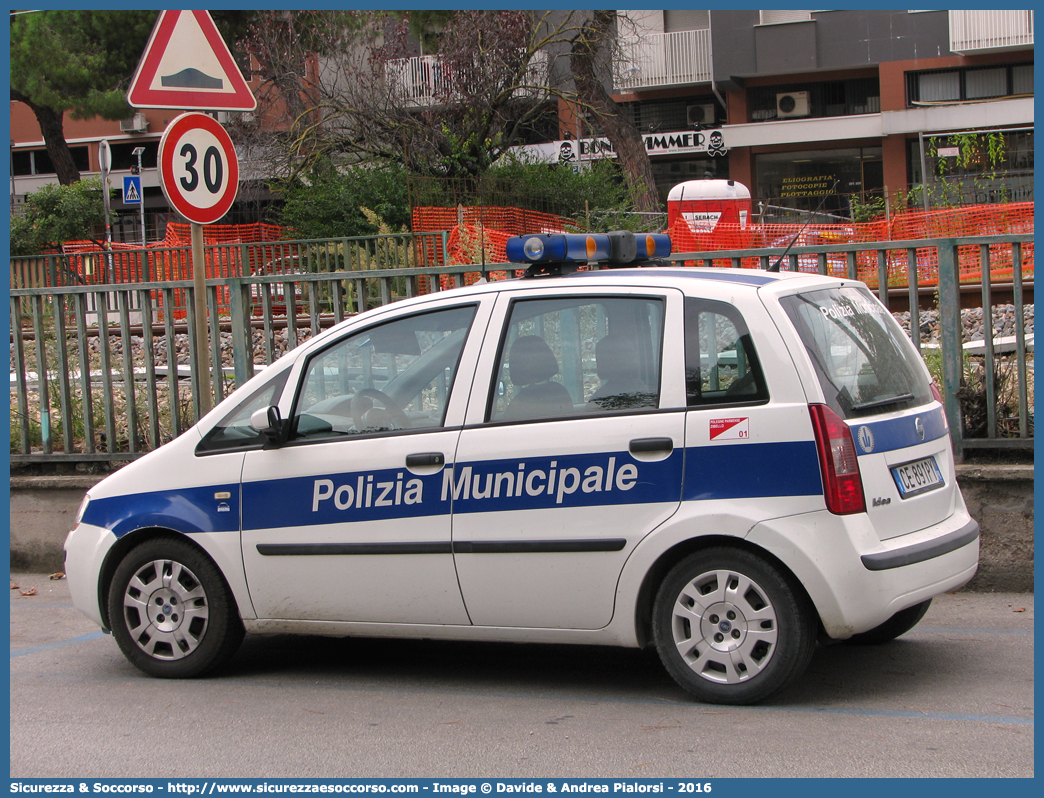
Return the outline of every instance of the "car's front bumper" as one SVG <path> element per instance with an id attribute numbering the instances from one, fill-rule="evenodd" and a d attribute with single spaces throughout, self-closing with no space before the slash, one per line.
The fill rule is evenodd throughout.
<path id="1" fill-rule="evenodd" d="M 65 570 L 74 607 L 100 626 L 105 631 L 110 631 L 104 619 L 101 603 L 104 599 L 101 595 L 99 581 L 106 555 L 117 540 L 114 534 L 107 529 L 87 524 L 79 523 L 67 536 L 65 543 Z"/>

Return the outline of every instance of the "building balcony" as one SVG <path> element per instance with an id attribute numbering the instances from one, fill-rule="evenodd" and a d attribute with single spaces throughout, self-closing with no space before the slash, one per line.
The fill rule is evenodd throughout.
<path id="1" fill-rule="evenodd" d="M 622 38 L 619 43 L 621 55 L 615 68 L 614 83 L 617 90 L 634 90 L 675 85 L 709 82 L 711 78 L 711 49 L 709 29 L 702 29 Z"/>
<path id="2" fill-rule="evenodd" d="M 1033 10 L 950 10 L 949 14 L 950 48 L 954 53 L 971 54 L 1030 48 L 1034 46 Z"/>
<path id="3" fill-rule="evenodd" d="M 447 64 L 440 56 L 431 55 L 390 60 L 385 67 L 385 75 L 389 91 L 406 106 L 417 108 L 444 105 L 458 101 L 463 94 L 453 87 L 473 84 L 475 74 L 465 74 L 473 69 L 476 73 L 482 70 L 482 64 L 476 64 L 464 70 L 457 64 Z M 545 51 L 537 51 L 530 60 L 527 71 L 515 92 L 515 97 L 534 96 L 546 91 L 548 56 Z"/>

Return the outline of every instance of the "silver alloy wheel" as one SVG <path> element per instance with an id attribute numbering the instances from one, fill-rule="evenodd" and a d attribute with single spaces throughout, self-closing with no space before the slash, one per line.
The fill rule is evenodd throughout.
<path id="1" fill-rule="evenodd" d="M 674 644 L 683 660 L 698 676 L 715 683 L 732 684 L 746 681 L 759 674 L 771 660 L 776 649 L 778 630 L 777 615 L 764 590 L 754 581 L 736 570 L 722 569 L 705 572 L 687 583 L 674 603 L 671 624 Z"/>
<path id="2" fill-rule="evenodd" d="M 130 580 L 123 596 L 123 617 L 131 638 L 144 653 L 157 659 L 170 661 L 182 659 L 192 653 L 203 640 L 209 621 L 209 601 L 199 579 L 184 565 L 174 560 L 160 559 L 146 563 L 136 570 Z"/>

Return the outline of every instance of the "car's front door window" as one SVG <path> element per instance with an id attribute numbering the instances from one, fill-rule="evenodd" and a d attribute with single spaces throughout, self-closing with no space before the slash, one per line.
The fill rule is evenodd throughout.
<path id="1" fill-rule="evenodd" d="M 306 365 L 294 409 L 290 439 L 327 439 L 331 437 L 402 430 L 438 428 L 443 424 L 450 388 L 475 310 L 473 305 L 397 319 L 350 336 L 313 356 Z"/>

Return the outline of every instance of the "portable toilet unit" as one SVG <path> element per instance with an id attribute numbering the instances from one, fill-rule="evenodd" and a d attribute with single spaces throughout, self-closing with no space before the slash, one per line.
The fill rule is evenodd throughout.
<path id="1" fill-rule="evenodd" d="M 675 186 L 668 193 L 668 228 L 673 228 L 679 218 L 684 219 L 693 233 L 710 233 L 719 223 L 730 224 L 746 227 L 751 217 L 752 206 L 749 189 L 743 185 L 732 180 L 716 179 L 686 181 Z"/>

